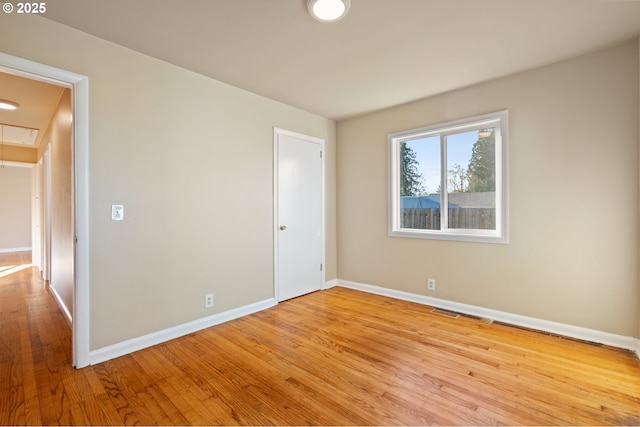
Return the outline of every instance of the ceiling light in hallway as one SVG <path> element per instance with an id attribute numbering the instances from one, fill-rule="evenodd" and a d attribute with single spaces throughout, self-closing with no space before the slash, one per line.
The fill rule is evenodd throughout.
<path id="1" fill-rule="evenodd" d="M 10 110 L 14 110 L 18 108 L 19 104 L 16 103 L 11 101 L 5 100 L 0 99 L 0 109 Z"/>

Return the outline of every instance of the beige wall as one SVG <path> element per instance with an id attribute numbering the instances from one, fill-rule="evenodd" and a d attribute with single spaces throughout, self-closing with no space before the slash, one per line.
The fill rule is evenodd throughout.
<path id="1" fill-rule="evenodd" d="M 29 250 L 31 244 L 31 168 L 18 166 L 9 166 L 5 165 L 0 171 L 0 251 L 4 251 L 12 249 L 24 249 Z"/>
<path id="2" fill-rule="evenodd" d="M 41 18 L 1 14 L 0 19 L 0 51 L 89 76 L 90 105 L 91 349 L 96 349 L 273 296 L 272 177 L 272 126 L 276 126 L 327 139 L 327 280 L 338 278 L 426 295 L 426 277 L 437 279 L 438 291 L 430 296 L 636 337 L 640 335 L 638 276 L 639 145 L 638 46 L 634 43 L 339 123 L 337 146 L 334 122 L 204 77 Z M 510 245 L 477 244 L 393 238 L 387 237 L 387 133 L 502 109 L 510 110 Z M 125 222 L 109 221 L 110 204 L 125 204 Z M 203 309 L 203 294 L 214 292 L 216 305 L 212 311 Z M 610 214 L 615 220 L 603 223 Z"/>
<path id="3" fill-rule="evenodd" d="M 627 336 L 639 337 L 638 298 L 639 130 L 638 45 L 634 42 L 545 67 L 338 123 L 338 275 L 341 279 L 399 290 Z M 510 237 L 509 245 L 454 242 L 387 237 L 387 133 L 500 110 L 509 109 Z M 437 292 L 426 292 L 427 277 L 437 280 Z"/>
<path id="4" fill-rule="evenodd" d="M 91 348 L 95 349 L 272 297 L 274 293 L 273 249 L 272 128 L 275 126 L 327 139 L 327 281 L 336 278 L 335 231 L 335 124 L 329 120 L 244 91 L 87 35 L 42 18 L 2 14 L 0 18 L 0 51 L 88 76 L 90 104 L 89 154 L 90 186 L 90 284 Z M 125 204 L 125 222 L 110 222 L 110 204 Z M 204 295 L 210 292 L 215 294 L 215 308 L 204 310 Z"/>

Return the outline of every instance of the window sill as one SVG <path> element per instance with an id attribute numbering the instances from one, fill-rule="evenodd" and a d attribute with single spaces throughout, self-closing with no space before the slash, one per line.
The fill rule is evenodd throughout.
<path id="1" fill-rule="evenodd" d="M 424 239 L 429 240 L 439 240 L 465 242 L 501 244 L 509 244 L 508 236 L 495 232 L 494 233 L 480 232 L 477 230 L 464 230 L 464 232 L 448 231 L 432 231 L 412 229 L 405 229 L 401 230 L 392 230 L 387 234 L 391 237 Z"/>

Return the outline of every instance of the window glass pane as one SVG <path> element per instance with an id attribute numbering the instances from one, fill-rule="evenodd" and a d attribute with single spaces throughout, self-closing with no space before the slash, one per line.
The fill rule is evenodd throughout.
<path id="1" fill-rule="evenodd" d="M 434 135 L 400 142 L 399 147 L 400 171 L 400 227 L 412 229 L 440 230 L 440 202 L 441 172 L 440 135 Z"/>
<path id="2" fill-rule="evenodd" d="M 449 205 L 448 227 L 454 229 L 475 229 L 496 230 L 496 203 L 495 180 L 496 176 L 495 163 L 495 128 L 485 128 L 477 130 L 449 135 L 446 140 L 447 152 L 447 188 Z"/>

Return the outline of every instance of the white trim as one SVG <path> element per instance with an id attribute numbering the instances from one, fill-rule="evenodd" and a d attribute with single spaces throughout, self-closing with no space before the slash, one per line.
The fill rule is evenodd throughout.
<path id="1" fill-rule="evenodd" d="M 324 286 L 323 284 L 322 290 L 326 290 L 332 288 L 336 286 L 338 286 L 338 279 L 332 279 L 334 280 L 326 281 L 325 280 Z"/>
<path id="2" fill-rule="evenodd" d="M 273 290 L 275 301 L 279 301 L 279 229 L 278 231 L 279 223 L 279 194 L 278 190 L 279 186 L 278 165 L 279 165 L 278 158 L 279 154 L 278 149 L 278 136 L 281 130 L 281 129 L 274 127 L 273 130 L 273 222 L 273 236 L 274 252 L 273 256 L 274 268 L 274 277 Z"/>
<path id="3" fill-rule="evenodd" d="M 47 282 L 51 280 L 51 192 L 51 147 L 50 142 L 47 144 L 42 156 L 43 165 L 42 182 L 42 196 L 41 207 L 43 216 L 42 221 L 41 235 L 42 239 L 42 279 Z"/>
<path id="4" fill-rule="evenodd" d="M 22 162 L 10 161 L 6 161 L 6 159 L 3 163 L 5 167 L 17 167 L 32 168 L 38 164 L 36 163 Z"/>
<path id="5" fill-rule="evenodd" d="M 42 185 L 41 176 L 42 161 L 38 161 L 31 169 L 31 232 L 32 254 L 32 265 L 37 267 L 38 271 L 41 272 L 41 203 L 42 199 L 41 194 Z"/>
<path id="6" fill-rule="evenodd" d="M 89 165 L 89 85 L 88 78 L 84 77 L 77 81 L 72 92 L 73 97 L 72 104 L 74 132 L 74 169 L 73 174 L 75 191 L 74 212 L 76 240 L 75 251 L 75 283 L 74 302 L 73 345 L 74 365 L 78 368 L 89 365 L 90 361 L 90 268 L 89 257 L 90 249 L 89 184 L 90 180 Z"/>
<path id="7" fill-rule="evenodd" d="M 72 317 L 70 312 L 64 302 L 62 298 L 57 291 L 53 286 L 49 285 L 48 288 L 50 292 L 54 297 L 58 305 L 62 311 L 69 325 L 72 325 Z"/>
<path id="8" fill-rule="evenodd" d="M 0 52 L 0 70 L 12 74 L 70 88 L 72 92 L 73 130 L 73 169 L 72 173 L 74 180 L 74 216 L 76 239 L 74 258 L 75 277 L 72 331 L 72 348 L 73 365 L 78 368 L 89 365 L 90 342 L 89 255 L 89 93 L 88 77 L 82 75 Z"/>
<path id="9" fill-rule="evenodd" d="M 90 352 L 90 364 L 96 364 L 125 355 L 174 339 L 242 317 L 248 315 L 270 308 L 276 305 L 276 300 L 273 298 L 268 299 L 196 320 L 139 337 L 131 339 Z"/>
<path id="10" fill-rule="evenodd" d="M 279 204 L 278 205 L 279 191 L 278 172 L 279 168 L 278 159 L 278 143 L 280 135 L 286 135 L 309 142 L 320 145 L 321 155 L 321 233 L 321 263 L 322 265 L 320 290 L 325 282 L 326 263 L 325 252 L 326 242 L 325 213 L 326 200 L 325 199 L 325 157 L 325 140 L 320 138 L 311 136 L 273 126 L 273 204 L 274 260 L 274 296 L 276 301 L 280 301 L 279 294 Z"/>
<path id="11" fill-rule="evenodd" d="M 32 249 L 32 247 L 20 247 L 16 248 L 0 248 L 0 253 L 20 252 L 27 251 L 31 251 Z"/>
<path id="12" fill-rule="evenodd" d="M 499 311 L 471 305 L 410 293 L 386 288 L 338 279 L 338 286 L 402 300 L 413 302 L 488 319 L 550 333 L 625 349 L 634 351 L 640 356 L 640 339 L 595 330 L 581 327 Z"/>

